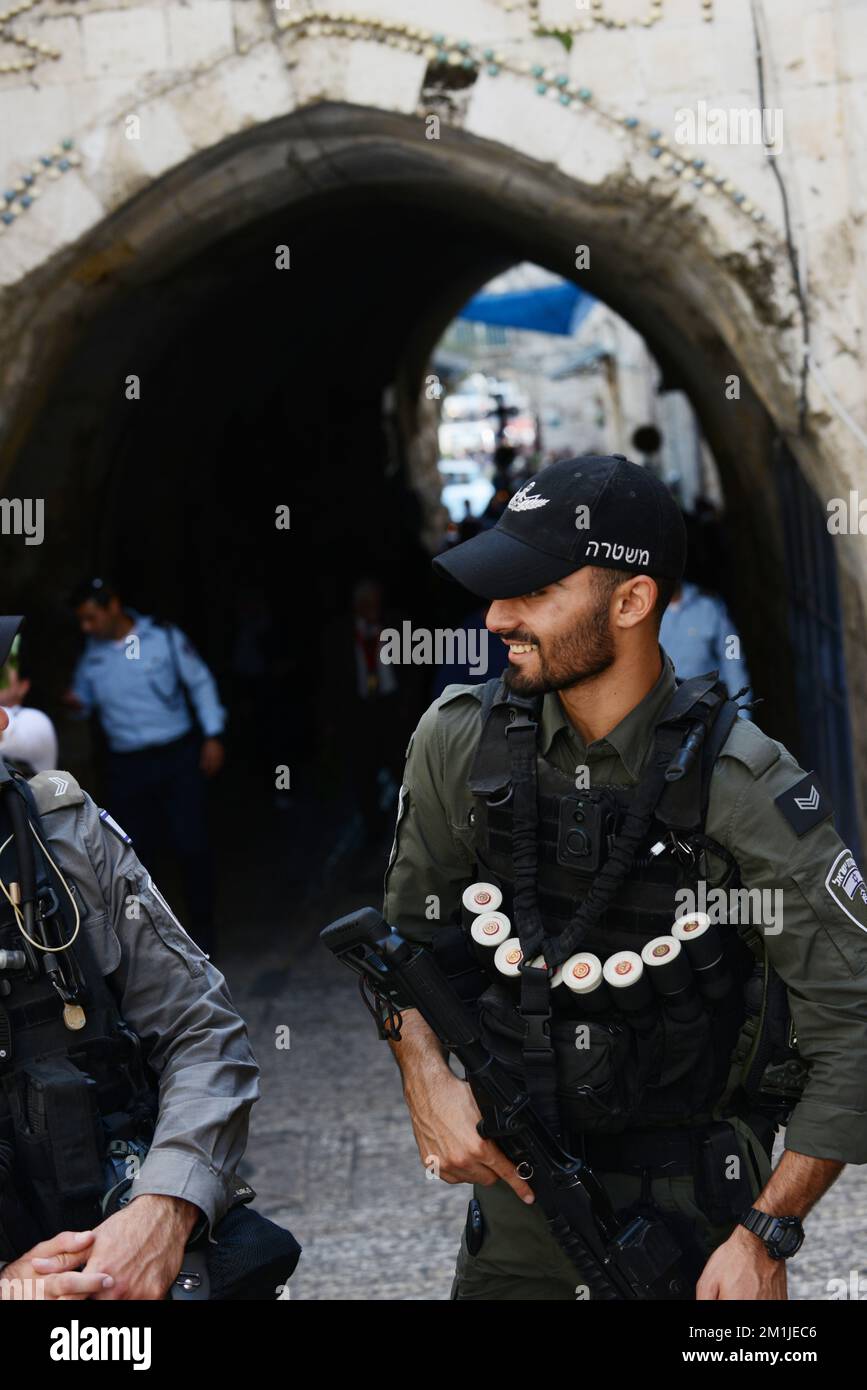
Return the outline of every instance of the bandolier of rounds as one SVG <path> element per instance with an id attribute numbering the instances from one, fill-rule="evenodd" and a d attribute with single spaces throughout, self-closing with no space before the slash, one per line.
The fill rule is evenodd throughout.
<path id="1" fill-rule="evenodd" d="M 16 18 L 34 9 L 40 4 L 42 0 L 19 0 L 16 4 L 0 9 L 0 44 L 7 43 L 16 45 L 27 53 L 19 58 L 10 60 L 0 56 L 0 74 L 16 73 L 31 70 L 45 60 L 57 60 L 62 56 L 60 51 L 16 32 L 11 26 Z"/>
<path id="2" fill-rule="evenodd" d="M 432 69 L 457 68 L 477 76 L 481 71 L 494 78 L 504 72 L 534 81 L 536 94 L 576 113 L 591 109 L 620 134 L 631 136 L 668 175 L 708 196 L 722 195 L 734 208 L 757 224 L 766 222 L 765 214 L 724 174 L 717 170 L 710 162 L 688 150 L 675 148 L 662 130 L 641 121 L 637 115 L 604 107 L 589 86 L 575 85 L 569 75 L 546 66 L 518 59 L 492 48 L 478 49 L 469 41 L 403 23 L 361 17 L 351 13 L 315 9 L 295 16 L 277 15 L 277 28 L 293 41 L 304 38 L 333 37 L 379 43 L 404 51 L 423 55 Z M 713 13 L 708 6 L 705 17 Z"/>
<path id="3" fill-rule="evenodd" d="M 40 195 L 40 182 L 44 180 L 54 181 L 81 163 L 81 156 L 73 149 L 74 143 L 71 139 L 66 139 L 52 149 L 50 153 L 42 156 L 17 180 L 0 193 L 0 234 L 13 224 L 20 215 L 28 210 Z"/>

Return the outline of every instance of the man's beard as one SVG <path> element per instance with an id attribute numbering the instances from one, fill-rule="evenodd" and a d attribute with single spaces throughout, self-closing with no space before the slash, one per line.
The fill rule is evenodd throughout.
<path id="1" fill-rule="evenodd" d="M 541 646 L 537 647 L 537 671 L 532 675 L 510 663 L 503 674 L 506 685 L 518 695 L 531 696 L 573 687 L 600 675 L 613 664 L 616 655 L 609 623 L 607 598 L 592 614 L 578 622 L 568 633 L 549 640 L 543 653 Z M 538 641 L 531 633 L 508 633 L 513 641 Z"/>

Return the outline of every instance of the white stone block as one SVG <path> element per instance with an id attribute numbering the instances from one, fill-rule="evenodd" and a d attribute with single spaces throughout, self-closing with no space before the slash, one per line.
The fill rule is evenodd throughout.
<path id="1" fill-rule="evenodd" d="M 0 92 L 0 175 L 4 184 L 17 178 L 42 154 L 47 154 L 60 140 L 74 134 L 72 116 L 67 90 L 61 86 L 52 86 L 40 90 L 31 86 L 25 89 L 13 89 Z"/>
<path id="2" fill-rule="evenodd" d="M 84 76 L 83 55 L 79 17 L 70 15 L 65 17 L 43 18 L 37 27 L 31 27 L 30 34 L 38 42 L 46 45 L 59 52 L 61 56 L 57 59 L 48 59 L 39 63 L 38 67 L 32 70 L 29 80 L 41 87 L 45 85 L 64 84 L 80 80 Z"/>
<path id="3" fill-rule="evenodd" d="M 234 50 L 234 32 L 231 0 L 191 0 L 186 5 L 171 5 L 167 11 L 169 56 L 170 66 L 176 69 L 193 68 L 200 64 L 209 64 Z"/>
<path id="4" fill-rule="evenodd" d="M 248 0 L 235 0 L 232 4 L 232 22 L 236 45 L 240 48 L 243 44 L 249 46 L 261 39 L 273 37 L 274 27 L 274 19 L 277 14 L 271 3 L 267 6 L 248 3 Z M 291 0 L 290 9 L 285 12 L 291 17 L 301 12 L 300 0 Z"/>
<path id="5" fill-rule="evenodd" d="M 107 119 L 118 118 L 125 114 L 135 101 L 135 84 L 131 78 L 103 78 L 87 80 L 71 84 L 67 88 L 71 113 L 71 129 L 80 133 L 89 129 L 95 124 Z"/>
<path id="6" fill-rule="evenodd" d="M 517 149 L 528 156 L 547 163 L 557 163 L 577 140 L 587 118 L 586 112 L 567 110 L 549 97 L 537 94 L 534 81 L 504 73 L 496 77 L 481 76 L 475 86 L 468 110 L 465 125 L 468 130 L 477 135 Z"/>
<path id="7" fill-rule="evenodd" d="M 275 46 L 261 46 L 249 54 L 229 59 L 190 83 L 175 88 L 168 97 L 184 135 L 195 149 L 209 148 L 228 136 L 259 122 L 267 121 L 294 109 L 293 83 Z"/>
<path id="8" fill-rule="evenodd" d="M 294 105 L 293 85 L 282 57 L 275 45 L 262 46 L 250 53 L 227 61 L 216 70 L 219 89 L 231 115 L 233 129 L 240 129 L 256 123 L 270 120 L 293 109 Z"/>
<path id="9" fill-rule="evenodd" d="M 635 69 L 624 69 L 632 82 L 634 70 L 640 72 L 649 94 L 685 92 L 691 100 L 712 96 L 722 80 L 716 56 L 713 26 L 702 24 L 679 28 L 664 22 L 644 31 L 635 41 L 634 54 Z"/>
<path id="10" fill-rule="evenodd" d="M 28 273 L 48 257 L 91 230 L 104 216 L 106 210 L 76 171 L 71 170 L 55 181 L 47 183 L 41 195 L 30 210 L 21 216 L 0 238 L 0 283 L 10 284 Z"/>
<path id="11" fill-rule="evenodd" d="M 569 141 L 557 160 L 562 173 L 588 187 L 601 185 L 610 179 L 617 179 L 622 175 L 628 154 L 628 145 L 616 135 L 613 128 L 589 112 L 576 116 Z"/>
<path id="12" fill-rule="evenodd" d="M 317 38 L 302 39 L 283 51 L 291 62 L 290 70 L 298 104 L 304 106 L 316 101 L 329 99 L 338 101 L 347 99 L 347 86 L 349 74 L 350 50 L 354 47 L 362 47 L 361 43 L 352 44 L 349 40 Z M 363 45 L 372 54 L 378 56 L 379 48 L 374 45 Z"/>
<path id="13" fill-rule="evenodd" d="M 351 101 L 362 106 L 381 106 L 390 111 L 413 112 L 418 104 L 427 63 L 423 55 L 404 51 L 383 45 L 369 45 L 356 42 L 348 44 L 347 82 Z"/>
<path id="14" fill-rule="evenodd" d="M 837 163 L 842 155 L 845 132 L 839 89 L 835 86 L 817 86 L 786 97 L 783 104 L 785 150 L 795 159 L 805 156 Z"/>
<path id="15" fill-rule="evenodd" d="M 842 79 L 861 78 L 867 77 L 867 10 L 862 3 L 856 6 L 838 9 L 836 16 L 836 36 L 839 67 L 839 75 Z"/>
<path id="16" fill-rule="evenodd" d="M 165 72 L 168 65 L 168 49 L 165 10 L 138 7 L 129 9 L 83 14 L 81 21 L 85 60 L 86 77 L 122 77 Z"/>
<path id="17" fill-rule="evenodd" d="M 127 131 L 131 128 L 125 119 L 122 123 L 122 135 L 123 143 L 120 147 L 125 161 L 153 179 L 158 177 L 188 157 L 193 151 L 193 146 L 188 134 L 180 122 L 174 109 L 163 100 L 158 100 L 142 105 L 136 113 L 138 121 L 139 138 L 128 138 Z"/>
<path id="18" fill-rule="evenodd" d="M 603 104 L 618 106 L 625 110 L 633 107 L 645 99 L 652 88 L 640 63 L 642 45 L 646 37 L 645 30 L 639 36 L 631 31 L 611 32 L 600 28 L 577 38 L 568 56 L 558 44 L 563 66 L 576 86 L 585 86 L 591 89 Z"/>
<path id="19" fill-rule="evenodd" d="M 772 92 L 776 85 L 785 90 L 834 79 L 838 66 L 834 16 L 829 10 L 818 10 L 804 15 L 793 16 L 790 23 L 781 24 L 778 18 L 770 25 L 770 38 L 766 45 L 765 61 L 766 77 Z"/>

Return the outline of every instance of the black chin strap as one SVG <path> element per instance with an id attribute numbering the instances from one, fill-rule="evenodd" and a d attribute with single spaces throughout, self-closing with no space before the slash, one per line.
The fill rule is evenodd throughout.
<path id="1" fill-rule="evenodd" d="M 561 1125 L 556 1096 L 556 1065 L 550 1034 L 551 1003 L 548 969 L 531 967 L 530 962 L 543 950 L 544 930 L 537 899 L 538 846 L 537 837 L 538 808 L 537 799 L 537 725 L 526 705 L 510 702 L 508 722 L 505 727 L 513 793 L 512 816 L 513 916 L 522 951 L 520 1012 L 524 1023 L 522 1063 L 527 1086 L 536 1113 L 555 1135 L 560 1136 Z"/>

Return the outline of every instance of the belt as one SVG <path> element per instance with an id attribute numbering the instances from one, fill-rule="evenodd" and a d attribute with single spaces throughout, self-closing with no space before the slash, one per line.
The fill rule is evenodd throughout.
<path id="1" fill-rule="evenodd" d="M 184 734 L 176 738 L 163 743 L 146 745 L 135 749 L 119 750 L 109 750 L 111 759 L 128 759 L 152 757 L 166 751 L 174 749 L 197 738 L 196 728 L 192 728 Z"/>

